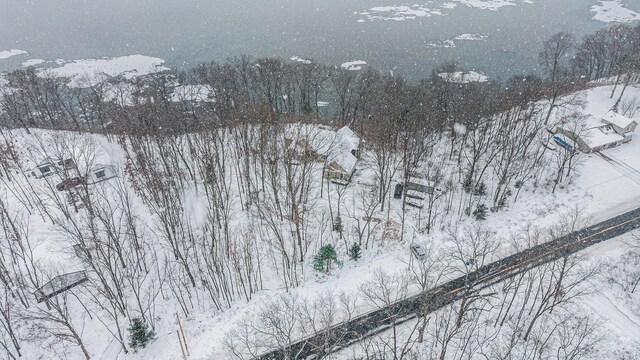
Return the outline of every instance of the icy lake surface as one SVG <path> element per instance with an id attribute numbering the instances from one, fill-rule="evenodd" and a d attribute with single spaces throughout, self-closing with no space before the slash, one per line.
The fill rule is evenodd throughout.
<path id="1" fill-rule="evenodd" d="M 139 54 L 164 60 L 168 67 L 185 67 L 209 60 L 220 60 L 243 53 L 255 56 L 277 56 L 287 59 L 311 59 L 338 66 L 356 59 L 376 68 L 417 78 L 429 75 L 434 66 L 448 60 L 457 61 L 462 67 L 485 74 L 491 78 L 504 78 L 514 74 L 534 71 L 541 42 L 555 32 L 570 31 L 580 36 L 616 22 L 636 23 L 640 18 L 640 0 L 425 0 L 407 3 L 400 0 L 266 0 L 262 1 L 196 0 L 183 1 L 167 0 L 131 1 L 127 0 L 95 1 L 57 0 L 12 1 L 0 0 L 0 70 L 18 68 L 25 64 L 36 65 L 60 59 L 68 61 Z"/>

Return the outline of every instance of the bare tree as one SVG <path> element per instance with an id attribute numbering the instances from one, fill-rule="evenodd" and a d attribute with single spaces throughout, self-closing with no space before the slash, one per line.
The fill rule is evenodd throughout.
<path id="1" fill-rule="evenodd" d="M 543 124 L 548 124 L 551 115 L 556 106 L 556 102 L 567 83 L 567 71 L 565 67 L 565 60 L 570 50 L 574 45 L 575 41 L 575 37 L 569 33 L 561 32 L 554 35 L 543 44 L 543 49 L 539 55 L 539 61 L 547 75 L 550 93 L 549 108 Z"/>

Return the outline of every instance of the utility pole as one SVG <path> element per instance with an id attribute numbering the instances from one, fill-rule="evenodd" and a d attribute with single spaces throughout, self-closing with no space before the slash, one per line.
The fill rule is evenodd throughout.
<path id="1" fill-rule="evenodd" d="M 185 335 L 178 313 L 176 311 L 176 316 L 180 329 L 181 335 L 182 333 L 182 338 L 184 342 L 184 346 L 186 351 L 186 355 L 189 356 L 189 351 Z"/>

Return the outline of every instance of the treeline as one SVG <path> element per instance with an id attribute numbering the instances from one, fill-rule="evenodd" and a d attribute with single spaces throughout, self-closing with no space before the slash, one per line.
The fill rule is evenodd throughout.
<path id="1" fill-rule="evenodd" d="M 207 127 L 244 122 L 258 123 L 282 121 L 330 121 L 339 125 L 352 124 L 359 130 L 375 119 L 391 118 L 401 132 L 405 124 L 413 124 L 439 131 L 451 129 L 453 121 L 470 125 L 488 115 L 510 108 L 514 104 L 548 98 L 552 99 L 551 111 L 558 96 L 584 86 L 589 82 L 601 78 L 616 77 L 619 83 L 632 81 L 632 77 L 623 75 L 637 72 L 640 67 L 640 27 L 617 25 L 587 36 L 579 43 L 568 33 L 556 34 L 544 43 L 539 59 L 544 71 L 544 79 L 535 75 L 514 76 L 502 83 L 460 83 L 443 74 L 460 71 L 455 63 L 444 64 L 432 71 L 430 76 L 416 83 L 410 83 L 401 76 L 384 74 L 372 68 L 356 71 L 323 65 L 313 61 L 287 61 L 275 58 L 234 57 L 223 63 L 204 63 L 190 70 L 159 73 L 128 80 L 122 78 L 82 79 L 69 86 L 70 80 L 31 68 L 16 70 L 6 75 L 8 85 L 2 89 L 0 124 L 7 127 L 32 127 L 141 134 L 193 131 Z M 193 101 L 202 88 L 210 92 L 211 101 Z M 176 87 L 181 87 L 180 96 L 175 93 Z M 323 107 L 327 101 L 331 106 Z"/>

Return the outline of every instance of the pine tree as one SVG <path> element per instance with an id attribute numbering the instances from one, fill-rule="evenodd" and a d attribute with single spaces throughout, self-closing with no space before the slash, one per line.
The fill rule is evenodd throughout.
<path id="1" fill-rule="evenodd" d="M 329 244 L 324 246 L 320 249 L 315 257 L 313 266 L 316 271 L 321 272 L 329 272 L 332 260 L 333 261 L 337 262 L 337 254 L 335 250 L 334 246 Z"/>
<path id="2" fill-rule="evenodd" d="M 151 340 L 153 340 L 155 336 L 155 332 L 148 328 L 148 324 L 139 318 L 133 318 L 129 328 L 129 338 L 131 347 L 136 350 L 141 348 L 145 348 Z"/>
<path id="3" fill-rule="evenodd" d="M 480 182 L 473 192 L 473 195 L 478 196 L 485 196 L 486 194 L 486 185 L 484 182 Z"/>
<path id="4" fill-rule="evenodd" d="M 350 248 L 348 252 L 349 254 L 349 258 L 352 260 L 356 261 L 360 259 L 361 257 L 361 247 L 358 243 L 354 243 Z"/>
<path id="5" fill-rule="evenodd" d="M 473 213 L 473 217 L 474 216 L 476 220 L 484 220 L 486 219 L 487 211 L 487 206 L 484 204 L 482 203 L 478 205 L 476 209 Z"/>

